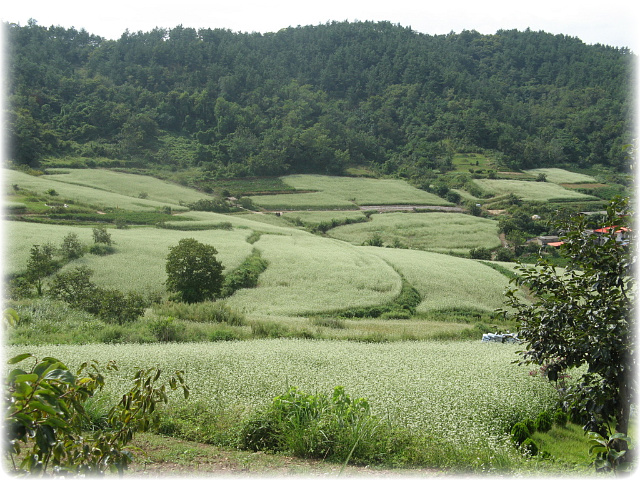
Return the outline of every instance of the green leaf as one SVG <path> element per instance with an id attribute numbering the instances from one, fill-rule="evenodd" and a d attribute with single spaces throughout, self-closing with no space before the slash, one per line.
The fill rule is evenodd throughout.
<path id="1" fill-rule="evenodd" d="M 75 377 L 70 371 L 61 369 L 54 369 L 47 373 L 45 379 L 49 380 L 53 380 L 53 379 L 62 381 L 66 383 L 75 383 Z"/>
<path id="2" fill-rule="evenodd" d="M 43 411 L 51 415 L 57 415 L 57 412 L 49 405 L 47 405 L 41 402 L 35 400 L 30 402 L 30 406 L 33 408 Z"/>
<path id="3" fill-rule="evenodd" d="M 39 378 L 37 374 L 19 374 L 14 377 L 13 380 L 15 383 L 32 382 L 36 382 Z"/>
<path id="4" fill-rule="evenodd" d="M 30 357 L 33 357 L 34 355 L 29 353 L 25 353 L 16 356 L 7 361 L 7 364 L 11 365 L 12 364 L 18 363 L 23 360 Z"/>

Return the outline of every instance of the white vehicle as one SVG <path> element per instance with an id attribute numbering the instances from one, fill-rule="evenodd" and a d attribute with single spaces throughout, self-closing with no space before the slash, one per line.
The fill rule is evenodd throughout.
<path id="1" fill-rule="evenodd" d="M 487 342 L 510 343 L 518 343 L 519 341 L 516 333 L 508 333 L 508 332 L 504 334 L 500 333 L 489 333 L 483 334 L 482 339 L 483 342 Z"/>

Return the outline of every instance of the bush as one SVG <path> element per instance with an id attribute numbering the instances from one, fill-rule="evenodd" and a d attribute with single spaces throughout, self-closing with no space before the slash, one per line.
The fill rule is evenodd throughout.
<path id="1" fill-rule="evenodd" d="M 95 243 L 89 247 L 89 253 L 96 255 L 103 256 L 112 254 L 115 252 L 115 248 L 109 244 L 99 243 Z"/>
<path id="2" fill-rule="evenodd" d="M 554 423 L 558 426 L 563 427 L 567 424 L 569 419 L 569 415 L 565 412 L 559 408 L 554 415 Z"/>
<path id="3" fill-rule="evenodd" d="M 532 435 L 528 427 L 522 422 L 518 422 L 512 427 L 511 434 L 511 438 L 517 445 L 521 445 L 527 439 Z"/>
<path id="4" fill-rule="evenodd" d="M 387 445 L 376 434 L 381 423 L 378 418 L 372 415 L 367 400 L 362 398 L 352 399 L 340 386 L 335 388 L 331 397 L 323 394 L 307 394 L 292 386 L 286 394 L 276 397 L 268 408 L 256 414 L 244 424 L 240 444 L 243 448 L 256 451 L 261 450 L 290 453 L 303 458 L 320 458 L 334 461 L 360 463 L 379 463 L 385 450 L 381 445 Z"/>
<path id="5" fill-rule="evenodd" d="M 254 249 L 251 255 L 246 258 L 240 266 L 225 276 L 223 282 L 220 294 L 223 297 L 231 296 L 235 291 L 244 288 L 253 288 L 257 287 L 259 275 L 266 270 L 268 263 L 266 260 L 261 258 L 259 250 Z"/>
<path id="6" fill-rule="evenodd" d="M 536 456 L 537 455 L 539 451 L 539 447 L 538 446 L 532 438 L 528 438 L 524 440 L 524 441 L 521 445 L 522 450 L 528 454 L 532 456 Z"/>
<path id="7" fill-rule="evenodd" d="M 523 421 L 523 422 L 527 428 L 528 428 L 530 433 L 534 433 L 535 431 L 535 423 L 532 419 L 528 418 Z"/>
<path id="8" fill-rule="evenodd" d="M 69 234 L 65 236 L 60 247 L 60 251 L 63 257 L 68 260 L 71 260 L 79 258 L 83 256 L 85 250 L 84 246 L 80 241 L 77 234 L 73 233 L 69 233 Z"/>
<path id="9" fill-rule="evenodd" d="M 179 330 L 178 326 L 172 317 L 162 317 L 150 321 L 148 325 L 150 330 L 159 342 L 174 342 L 179 340 Z"/>
<path id="10" fill-rule="evenodd" d="M 552 428 L 553 424 L 553 417 L 550 412 L 544 411 L 539 413 L 535 420 L 535 429 L 540 432 L 547 432 Z"/>
<path id="11" fill-rule="evenodd" d="M 367 240 L 362 244 L 365 246 L 373 246 L 380 247 L 384 246 L 382 238 L 379 234 L 376 233 L 372 235 L 372 237 Z"/>
<path id="12" fill-rule="evenodd" d="M 237 333 L 231 330 L 223 329 L 217 329 L 209 334 L 209 341 L 213 342 L 220 341 L 231 341 L 240 340 L 241 336 Z"/>
<path id="13" fill-rule="evenodd" d="M 515 256 L 513 252 L 509 249 L 507 248 L 501 247 L 496 250 L 496 253 L 495 260 L 499 261 L 508 262 L 512 262 L 515 260 Z"/>
<path id="14" fill-rule="evenodd" d="M 470 250 L 470 258 L 474 259 L 487 260 L 491 260 L 491 251 L 483 247 L 479 247 Z"/>
<path id="15" fill-rule="evenodd" d="M 102 226 L 103 227 L 93 228 L 93 236 L 95 244 L 100 244 L 111 245 L 112 241 L 110 233 L 107 231 L 106 227 Z"/>
<path id="16" fill-rule="evenodd" d="M 154 312 L 158 315 L 170 316 L 179 319 L 204 323 L 225 323 L 232 326 L 241 326 L 245 324 L 245 316 L 241 313 L 233 309 L 224 302 L 205 302 L 194 304 L 190 304 L 170 301 L 154 306 Z"/>

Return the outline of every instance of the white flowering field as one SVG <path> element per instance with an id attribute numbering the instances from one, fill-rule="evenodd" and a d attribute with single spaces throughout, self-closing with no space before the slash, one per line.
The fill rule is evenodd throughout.
<path id="1" fill-rule="evenodd" d="M 238 290 L 228 301 L 229 305 L 249 313 L 285 315 L 311 313 L 346 308 L 384 304 L 394 299 L 401 291 L 401 278 L 395 270 L 372 252 L 365 251 L 346 243 L 292 230 L 293 234 L 287 236 L 279 235 L 263 235 L 255 245 L 270 264 L 265 272 L 261 274 L 257 288 Z"/>
<path id="2" fill-rule="evenodd" d="M 378 179 L 343 177 L 335 177 L 319 175 L 289 175 L 281 179 L 298 190 L 313 192 L 305 193 L 254 196 L 250 197 L 255 204 L 268 209 L 302 209 L 353 209 L 355 205 L 388 205 L 392 204 L 445 205 L 452 204 L 434 194 L 418 189 L 401 180 L 391 179 Z"/>
<path id="3" fill-rule="evenodd" d="M 557 183 L 589 183 L 596 182 L 595 178 L 589 175 L 572 172 L 558 168 L 538 168 L 526 170 L 524 172 L 531 175 L 537 175 L 541 173 L 545 175 L 548 182 Z"/>
<path id="4" fill-rule="evenodd" d="M 555 201 L 583 201 L 597 199 L 595 197 L 566 189 L 556 183 L 546 182 L 536 182 L 513 180 L 474 179 L 474 182 L 479 185 L 482 189 L 495 195 L 504 195 L 513 193 L 525 201 L 538 201 L 542 202 Z"/>
<path id="5" fill-rule="evenodd" d="M 502 245 L 498 236 L 498 226 L 495 220 L 458 213 L 429 212 L 431 213 L 389 213 L 372 215 L 370 221 L 365 223 L 357 223 L 338 227 L 329 231 L 330 236 L 359 245 L 361 245 L 375 234 L 380 236 L 385 245 L 392 245 L 397 241 L 408 248 L 446 253 L 453 251 L 457 253 L 467 254 L 473 248 L 482 247 L 491 249 Z"/>
<path id="6" fill-rule="evenodd" d="M 250 409 L 266 405 L 290 386 L 297 386 L 307 392 L 330 392 L 334 386 L 343 385 L 351 396 L 368 398 L 374 413 L 402 425 L 452 440 L 461 445 L 478 446 L 490 438 L 499 439 L 510 421 L 536 415 L 540 411 L 553 405 L 556 394 L 550 383 L 537 376 L 529 376 L 529 368 L 515 364 L 517 346 L 472 341 L 460 342 L 398 342 L 383 344 L 370 344 L 335 341 L 291 340 L 278 339 L 194 344 L 52 346 L 44 347 L 7 347 L 6 356 L 29 351 L 40 357 L 54 356 L 73 366 L 94 358 L 103 364 L 110 360 L 116 360 L 121 370 L 107 377 L 107 393 L 117 399 L 126 387 L 135 367 L 159 365 L 165 373 L 183 368 L 192 393 L 189 401 L 202 402 L 217 406 L 241 406 Z M 176 395 L 173 401 L 183 401 Z"/>
<path id="7" fill-rule="evenodd" d="M 43 193 L 52 188 L 59 194 L 60 198 L 68 199 L 102 209 L 115 207 L 135 211 L 153 211 L 168 205 L 175 211 L 187 211 L 186 207 L 179 205 L 177 200 L 167 196 L 162 200 L 143 199 L 137 197 L 141 190 L 133 196 L 126 195 L 112 191 L 81 185 L 59 181 L 50 177 L 49 175 L 35 176 L 14 170 L 3 169 L 2 175 L 6 192 L 8 186 L 16 184 L 23 189 Z M 203 193 L 197 198 L 203 198 Z"/>
<path id="8" fill-rule="evenodd" d="M 459 309 L 465 308 L 492 311 L 504 305 L 504 290 L 510 286 L 508 278 L 490 267 L 477 261 L 430 252 L 402 249 L 367 247 L 357 247 L 366 250 L 370 250 L 396 268 L 411 285 L 420 293 L 422 300 L 417 309 L 418 312 L 426 312 L 434 310 Z"/>

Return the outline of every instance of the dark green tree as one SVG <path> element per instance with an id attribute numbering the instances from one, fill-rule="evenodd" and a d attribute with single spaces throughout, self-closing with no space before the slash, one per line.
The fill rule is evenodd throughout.
<path id="1" fill-rule="evenodd" d="M 518 321 L 520 335 L 526 346 L 521 353 L 523 363 L 543 366 L 550 381 L 556 381 L 565 373 L 576 367 L 583 367 L 577 381 L 569 383 L 564 389 L 563 402 L 582 422 L 586 429 L 604 433 L 612 425 L 618 433 L 627 434 L 631 404 L 636 390 L 635 375 L 634 285 L 633 260 L 629 245 L 632 233 L 629 227 L 632 218 L 628 200 L 617 198 L 610 203 L 602 230 L 596 232 L 587 228 L 586 221 L 582 215 L 560 221 L 556 228 L 564 231 L 562 251 L 569 260 L 566 270 L 560 271 L 542 259 L 533 267 L 520 266 L 521 273 L 516 281 L 534 294 L 535 300 L 529 304 L 516 295 L 516 290 L 507 291 L 507 303 L 513 310 L 512 316 Z"/>
<path id="2" fill-rule="evenodd" d="M 100 226 L 102 227 L 93 228 L 93 233 L 94 243 L 101 243 L 107 245 L 111 245 L 112 243 L 111 235 L 104 226 Z"/>
<path id="3" fill-rule="evenodd" d="M 48 243 L 44 245 L 33 245 L 30 253 L 30 257 L 27 263 L 26 279 L 28 283 L 35 286 L 38 295 L 42 295 L 43 282 L 46 277 L 54 273 L 59 268 L 59 264 L 53 257 L 54 247 Z"/>
<path id="4" fill-rule="evenodd" d="M 76 259 L 82 257 L 84 254 L 85 249 L 83 244 L 81 243 L 77 234 L 75 233 L 68 233 L 64 238 L 61 244 L 60 251 L 65 259 L 70 260 Z"/>
<path id="5" fill-rule="evenodd" d="M 223 281 L 223 276 L 222 272 L 224 268 L 215 256 L 219 252 L 212 246 L 203 244 L 192 238 L 181 239 L 177 246 L 170 247 L 166 265 L 167 279 L 166 284 L 169 291 L 176 292 L 179 298 L 188 303 L 194 303 L 209 299 L 213 299 L 219 294 Z"/>

